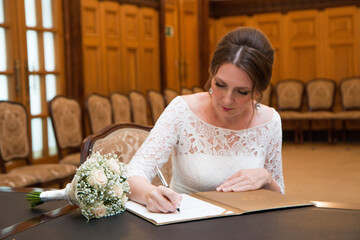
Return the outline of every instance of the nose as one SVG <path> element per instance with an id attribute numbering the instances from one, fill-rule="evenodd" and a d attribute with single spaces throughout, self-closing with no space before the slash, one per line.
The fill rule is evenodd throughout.
<path id="1" fill-rule="evenodd" d="M 223 101 L 224 105 L 229 106 L 233 103 L 233 98 L 232 93 L 231 91 L 227 91 L 223 99 Z"/>

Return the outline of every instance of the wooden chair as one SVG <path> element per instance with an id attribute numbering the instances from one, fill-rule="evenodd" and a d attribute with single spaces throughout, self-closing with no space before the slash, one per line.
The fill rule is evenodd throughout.
<path id="1" fill-rule="evenodd" d="M 334 113 L 332 111 L 334 104 L 336 85 L 335 81 L 330 79 L 319 78 L 308 81 L 305 86 L 306 97 L 308 108 L 308 112 L 304 112 L 302 118 L 304 120 L 309 120 L 309 138 L 312 142 L 312 125 L 313 121 L 317 121 L 322 120 L 329 122 L 328 127 L 328 142 L 331 143 L 332 141 L 332 137 Z"/>
<path id="2" fill-rule="evenodd" d="M 109 98 L 100 94 L 94 93 L 90 93 L 92 94 L 89 94 L 86 100 L 86 107 L 87 109 L 90 126 L 91 133 L 94 133 L 99 131 L 105 127 L 111 125 L 112 123 L 112 113 L 111 104 Z"/>
<path id="3" fill-rule="evenodd" d="M 147 94 L 149 104 L 151 113 L 152 123 L 155 124 L 157 120 L 165 109 L 165 104 L 164 97 L 160 92 L 153 90 L 149 90 Z"/>
<path id="4" fill-rule="evenodd" d="M 260 99 L 260 103 L 265 104 L 263 105 L 271 106 L 271 104 L 272 92 L 273 88 L 271 84 L 270 83 L 268 87 L 263 93 L 263 95 L 261 101 Z"/>
<path id="5" fill-rule="evenodd" d="M 83 138 L 82 119 L 82 111 L 79 103 L 74 99 L 70 98 L 60 95 L 58 95 L 50 101 L 48 106 L 51 119 L 55 135 L 56 142 L 58 149 L 58 155 L 60 163 L 72 164 L 76 166 L 80 166 L 80 150 Z"/>
<path id="6" fill-rule="evenodd" d="M 339 112 L 335 112 L 335 119 L 342 121 L 342 133 L 343 141 L 346 141 L 346 121 L 360 121 L 360 76 L 356 76 L 347 78 L 341 80 L 339 88 L 340 90 L 340 95 L 342 107 L 343 111 Z"/>
<path id="7" fill-rule="evenodd" d="M 105 128 L 101 131 L 97 133 L 93 134 L 89 136 L 84 140 L 82 149 L 81 154 L 81 162 L 83 163 L 89 155 L 93 152 L 99 152 L 102 154 L 106 154 L 110 153 L 118 155 L 118 160 L 126 164 L 130 162 L 131 159 L 136 152 L 141 146 L 147 137 L 152 127 L 144 126 L 132 123 L 123 123 L 119 124 L 114 124 Z M 171 164 L 170 159 L 161 169 L 166 179 L 169 183 L 172 175 Z M 160 181 L 157 177 L 151 182 L 155 185 L 161 185 Z"/>
<path id="8" fill-rule="evenodd" d="M 128 93 L 129 97 L 131 106 L 132 116 L 133 122 L 137 124 L 144 125 L 149 125 L 148 116 L 148 111 L 147 102 L 146 98 L 143 93 L 136 91 L 137 90 L 133 90 Z"/>
<path id="9" fill-rule="evenodd" d="M 174 90 L 169 88 L 167 88 L 164 90 L 165 102 L 166 106 L 176 97 L 180 94 L 176 93 L 178 92 Z"/>
<path id="10" fill-rule="evenodd" d="M 10 175 L 16 175 L 20 176 L 24 175 L 36 178 L 36 183 L 32 182 L 25 182 L 24 185 L 35 185 L 43 187 L 55 184 L 60 184 L 60 188 L 65 183 L 72 179 L 76 171 L 76 166 L 68 164 L 42 164 L 32 165 L 31 156 L 31 147 L 29 133 L 29 126 L 28 113 L 25 107 L 19 103 L 7 101 L 0 101 L 0 165 L 2 173 L 7 173 Z M 8 166 L 12 164 L 17 166 L 8 171 Z"/>
<path id="11" fill-rule="evenodd" d="M 113 113 L 114 123 L 127 123 L 132 122 L 131 115 L 131 108 L 130 101 L 128 96 L 122 93 L 117 92 L 113 92 L 110 97 L 112 109 Z"/>
<path id="12" fill-rule="evenodd" d="M 192 89 L 184 87 L 182 87 L 180 91 L 180 95 L 184 95 L 193 94 L 194 93 Z"/>
<path id="13" fill-rule="evenodd" d="M 284 79 L 286 80 L 281 80 L 277 82 L 275 89 L 277 101 L 277 105 L 282 121 L 291 121 L 295 122 L 295 142 L 299 141 L 303 142 L 301 120 L 302 116 L 301 111 L 303 100 L 304 88 L 304 84 L 302 81 L 295 79 Z"/>
<path id="14" fill-rule="evenodd" d="M 205 92 L 204 88 L 198 86 L 194 86 L 192 89 L 193 93 Z"/>

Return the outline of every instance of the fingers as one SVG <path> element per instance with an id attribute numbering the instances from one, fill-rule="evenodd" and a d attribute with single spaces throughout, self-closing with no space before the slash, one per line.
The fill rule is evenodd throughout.
<path id="1" fill-rule="evenodd" d="M 228 192 L 232 191 L 244 191 L 255 190 L 260 188 L 264 186 L 271 178 L 270 174 L 264 169 L 263 168 L 259 168 L 257 169 L 245 169 L 241 170 L 234 174 L 230 177 L 215 190 L 220 191 Z"/>
<path id="2" fill-rule="evenodd" d="M 224 182 L 218 187 L 215 189 L 218 191 L 222 191 L 227 192 L 231 191 L 235 184 L 238 184 L 243 183 L 243 185 L 246 185 L 247 183 L 243 181 L 246 181 L 246 177 L 244 172 L 245 171 L 241 170 L 231 176 Z"/>
<path id="3" fill-rule="evenodd" d="M 249 185 L 249 181 L 243 177 L 237 177 L 239 178 L 234 178 L 230 180 L 227 180 L 216 189 L 218 191 L 228 192 L 235 191 L 240 191 L 245 186 Z"/>
<path id="4" fill-rule="evenodd" d="M 161 186 L 159 186 L 148 194 L 147 198 L 147 202 L 146 204 L 148 209 L 153 212 L 161 212 L 166 213 L 171 212 L 175 212 L 177 208 L 179 208 L 182 197 L 171 189 Z"/>

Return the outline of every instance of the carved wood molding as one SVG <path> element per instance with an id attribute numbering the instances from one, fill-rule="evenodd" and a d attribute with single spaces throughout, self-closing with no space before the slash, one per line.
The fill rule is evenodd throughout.
<path id="1" fill-rule="evenodd" d="M 226 16 L 246 15 L 250 15 L 262 13 L 279 12 L 285 13 L 289 11 L 311 9 L 317 9 L 322 10 L 326 8 L 344 6 L 349 5 L 353 5 L 360 6 L 360 0 L 209 0 L 210 6 L 210 17 L 214 18 L 218 18 Z"/>
<path id="2" fill-rule="evenodd" d="M 156 9 L 159 9 L 160 7 L 160 0 L 98 0 L 101 1 L 111 1 L 118 2 L 120 4 L 128 4 L 135 5 L 141 7 L 148 7 Z"/>

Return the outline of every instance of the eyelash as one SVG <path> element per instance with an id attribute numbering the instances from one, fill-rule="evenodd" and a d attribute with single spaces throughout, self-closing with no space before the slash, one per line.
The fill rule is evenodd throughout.
<path id="1" fill-rule="evenodd" d="M 249 92 L 244 92 L 238 91 L 238 93 L 244 95 L 248 95 Z M 215 85 L 218 87 L 224 87 L 224 86 L 216 82 Z"/>

